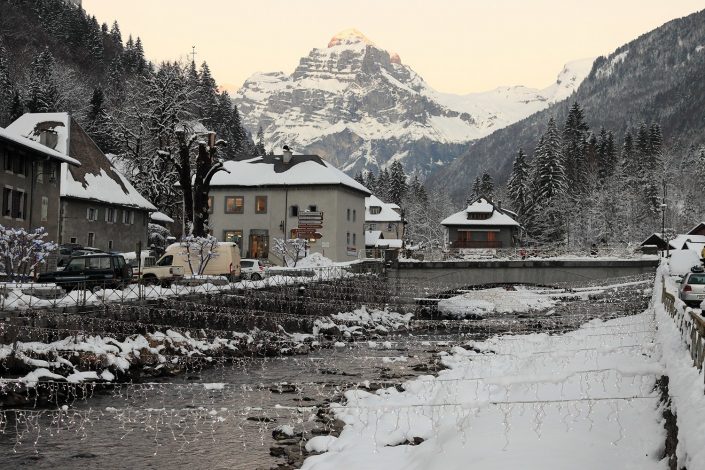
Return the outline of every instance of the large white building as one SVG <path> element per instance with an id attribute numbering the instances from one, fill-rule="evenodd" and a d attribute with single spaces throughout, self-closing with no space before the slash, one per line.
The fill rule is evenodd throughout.
<path id="1" fill-rule="evenodd" d="M 225 172 L 221 171 L 215 175 L 211 183 L 209 225 L 212 232 L 219 240 L 239 243 L 243 257 L 266 258 L 277 264 L 284 264 L 274 248 L 274 239 L 304 238 L 308 240 L 309 253 L 319 253 L 335 261 L 348 261 L 356 259 L 364 252 L 364 238 L 365 198 L 371 194 L 364 186 L 316 155 L 288 155 L 250 157 L 224 163 Z M 322 223 L 313 222 L 306 233 L 299 230 L 300 224 L 304 225 L 306 218 L 316 218 L 319 213 L 322 217 Z"/>

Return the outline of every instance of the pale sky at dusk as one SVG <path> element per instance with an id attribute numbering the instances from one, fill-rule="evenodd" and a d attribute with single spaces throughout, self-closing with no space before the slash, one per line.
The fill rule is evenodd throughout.
<path id="1" fill-rule="evenodd" d="M 341 30 L 355 27 L 382 48 L 400 55 L 403 63 L 409 65 L 433 87 L 444 92 L 465 93 L 488 90 L 500 85 L 523 85 L 542 88 L 553 82 L 564 64 L 572 60 L 607 54 L 626 42 L 672 19 L 687 15 L 705 7 L 702 0 L 590 0 L 373 0 L 199 0 L 84 0 L 84 8 L 102 23 L 118 19 L 125 40 L 129 33 L 143 38 L 148 59 L 155 61 L 184 58 L 193 44 L 197 46 L 197 63 L 207 60 L 219 84 L 236 90 L 248 76 L 257 71 L 293 71 L 299 59 L 315 47 L 325 47 L 332 36 Z"/>

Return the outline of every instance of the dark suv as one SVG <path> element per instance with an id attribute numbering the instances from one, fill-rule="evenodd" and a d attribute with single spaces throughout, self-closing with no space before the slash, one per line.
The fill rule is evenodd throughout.
<path id="1" fill-rule="evenodd" d="M 122 255 L 105 253 L 92 255 L 78 256 L 69 259 L 63 270 L 48 273 L 40 274 L 37 280 L 39 282 L 53 282 L 69 291 L 74 289 L 115 288 L 121 288 L 130 283 L 132 276 L 132 269 L 126 262 Z"/>

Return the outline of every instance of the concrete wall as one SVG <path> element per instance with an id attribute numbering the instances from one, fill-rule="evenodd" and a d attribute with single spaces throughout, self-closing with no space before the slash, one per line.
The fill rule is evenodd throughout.
<path id="1" fill-rule="evenodd" d="M 332 186 L 270 187 L 253 188 L 235 187 L 216 187 L 211 189 L 210 195 L 213 199 L 212 212 L 208 222 L 214 234 L 219 240 L 224 240 L 225 231 L 241 230 L 243 236 L 242 257 L 250 256 L 250 235 L 252 230 L 266 230 L 269 236 L 269 258 L 278 265 L 283 261 L 272 250 L 275 238 L 291 237 L 291 230 L 298 227 L 298 217 L 291 215 L 290 206 L 297 205 L 300 211 L 305 211 L 312 205 L 324 213 L 323 228 L 318 231 L 324 236 L 310 244 L 310 251 L 321 253 L 335 261 L 350 261 L 358 257 L 353 248 L 359 252 L 364 251 L 364 236 L 363 232 L 364 214 L 364 195 L 340 185 Z M 225 196 L 244 196 L 244 214 L 225 214 Z M 267 214 L 259 214 L 255 212 L 255 196 L 267 196 Z M 348 248 L 347 237 L 350 232 L 350 254 Z M 350 209 L 351 217 L 347 220 L 347 209 Z"/>
<path id="2" fill-rule="evenodd" d="M 24 192 L 26 200 L 26 212 L 22 218 L 14 218 L 4 213 L 0 213 L 0 224 L 6 227 L 21 228 L 28 230 L 33 230 L 39 227 L 44 227 L 47 231 L 49 240 L 57 241 L 59 237 L 59 165 L 56 161 L 25 152 L 18 148 L 0 143 L 0 189 L 8 188 Z M 9 155 L 24 162 L 24 174 L 16 174 L 12 171 L 5 171 L 5 160 Z M 4 204 L 4 190 L 0 195 L 0 211 Z M 43 204 L 47 204 L 45 214 L 42 213 Z"/>
<path id="3" fill-rule="evenodd" d="M 418 295 L 425 296 L 437 294 L 459 288 L 486 284 L 505 283 L 551 285 L 566 282 L 583 282 L 649 273 L 655 273 L 659 260 L 527 260 L 525 261 L 492 261 L 400 263 L 388 271 L 389 280 L 405 290 L 418 289 Z"/>
<path id="4" fill-rule="evenodd" d="M 134 251 L 138 241 L 142 241 L 143 247 L 147 247 L 148 212 L 131 208 L 125 208 L 118 206 L 71 198 L 61 198 L 61 230 L 60 243 L 70 243 L 74 237 L 77 243 L 88 247 L 88 234 L 92 232 L 96 235 L 93 247 L 98 249 L 122 252 Z M 117 217 L 115 223 L 105 222 L 106 211 L 111 207 L 116 209 Z M 134 223 L 123 223 L 123 211 L 134 211 Z M 96 221 L 88 220 L 87 215 L 88 208 L 95 208 L 98 212 Z M 112 240 L 112 248 L 109 246 Z"/>

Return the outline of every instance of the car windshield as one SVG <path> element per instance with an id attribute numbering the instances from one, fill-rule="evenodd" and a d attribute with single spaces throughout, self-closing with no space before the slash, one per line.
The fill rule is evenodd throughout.
<path id="1" fill-rule="evenodd" d="M 252 261 L 241 261 L 241 268 L 248 268 L 253 267 L 254 262 Z"/>
<path id="2" fill-rule="evenodd" d="M 701 285 L 705 285 L 705 274 L 691 274 L 689 278 L 688 279 L 688 284 Z"/>

